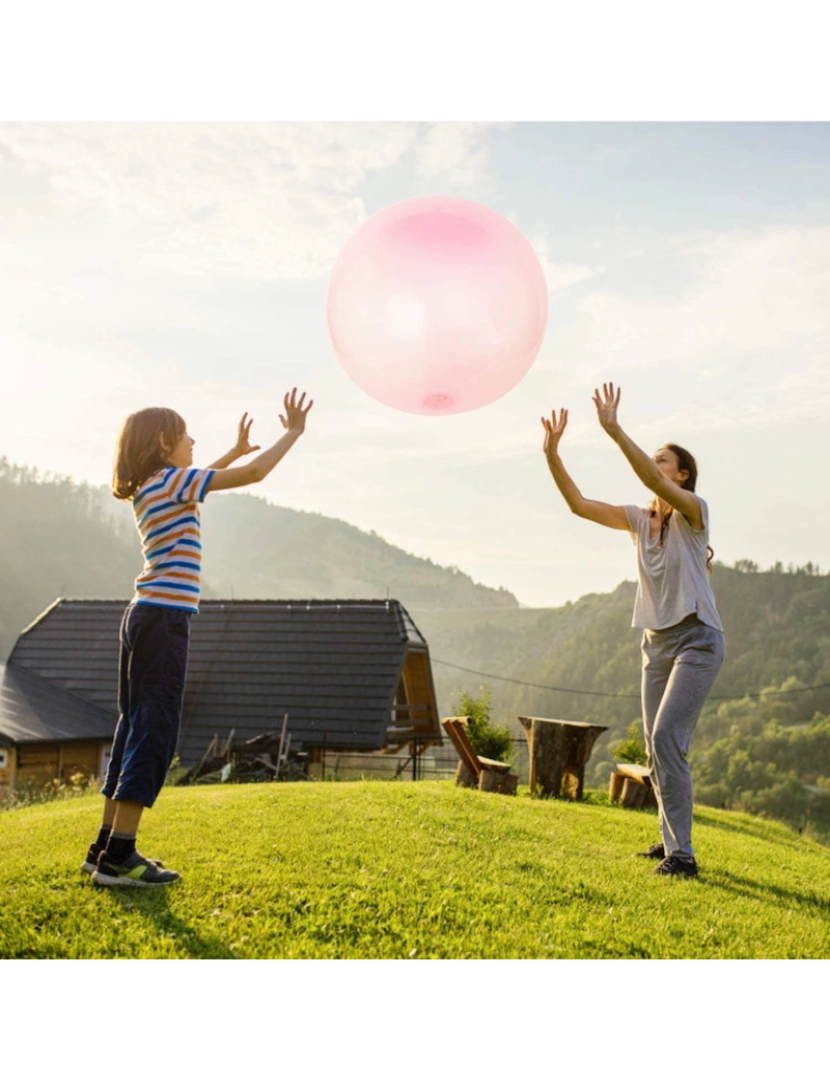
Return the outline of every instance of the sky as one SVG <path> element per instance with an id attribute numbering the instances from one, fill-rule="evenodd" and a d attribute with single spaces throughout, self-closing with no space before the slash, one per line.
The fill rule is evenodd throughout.
<path id="1" fill-rule="evenodd" d="M 284 392 L 297 385 L 315 400 L 305 437 L 255 492 L 277 504 L 342 519 L 438 564 L 457 566 L 485 585 L 506 587 L 527 607 L 555 606 L 634 578 L 634 551 L 626 537 L 569 514 L 544 465 L 540 416 L 565 406 L 571 416 L 561 456 L 585 496 L 615 503 L 643 503 L 649 496 L 597 422 L 590 395 L 606 379 L 621 386 L 620 423 L 649 454 L 667 440 L 687 446 L 699 460 L 698 491 L 710 506 L 712 545 L 719 560 L 830 566 L 830 511 L 823 492 L 830 328 L 830 124 L 776 122 L 501 122 L 0 123 L 0 356 L 6 389 L 0 407 L 0 451 L 13 461 L 98 484 L 107 484 L 117 430 L 128 412 L 155 403 L 178 409 L 196 440 L 195 461 L 207 464 L 232 445 L 238 418 L 248 410 L 257 442 L 267 446 L 283 433 L 278 417 Z M 425 194 L 455 196 L 483 204 L 514 222 L 537 252 L 549 289 L 548 326 L 540 352 L 525 378 L 498 402 L 460 416 L 426 417 L 400 412 L 375 401 L 350 380 L 337 360 L 326 326 L 326 294 L 333 263 L 346 240 L 372 213 Z"/>

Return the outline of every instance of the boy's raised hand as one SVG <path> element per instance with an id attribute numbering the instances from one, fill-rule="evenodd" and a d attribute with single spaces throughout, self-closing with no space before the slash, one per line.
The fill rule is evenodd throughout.
<path id="1" fill-rule="evenodd" d="M 237 442 L 234 451 L 235 455 L 240 457 L 248 454 L 260 449 L 260 445 L 252 446 L 250 442 L 250 429 L 254 419 L 249 419 L 246 411 L 242 417 L 239 424 Z"/>
<path id="2" fill-rule="evenodd" d="M 296 398 L 297 390 L 295 386 L 290 395 L 286 393 L 284 400 L 285 416 L 280 413 L 280 419 L 284 427 L 290 432 L 302 434 L 305 429 L 306 417 L 313 404 L 313 400 L 309 400 L 308 405 L 303 409 L 306 394 L 303 392 L 298 403 Z"/>

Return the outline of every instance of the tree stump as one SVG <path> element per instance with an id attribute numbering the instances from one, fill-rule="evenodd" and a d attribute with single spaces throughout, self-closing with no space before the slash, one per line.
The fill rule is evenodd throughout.
<path id="1" fill-rule="evenodd" d="M 565 796 L 574 800 L 581 800 L 583 793 L 585 767 L 597 738 L 607 730 L 607 726 L 545 718 L 519 716 L 519 720 L 526 731 L 529 754 L 529 786 L 532 794 L 548 796 Z"/>
<path id="2" fill-rule="evenodd" d="M 515 795 L 518 784 L 518 775 L 508 773 L 499 773 L 486 769 L 479 775 L 478 790 L 510 795 Z"/>
<path id="3" fill-rule="evenodd" d="M 627 777 L 624 780 L 621 796 L 621 805 L 627 809 L 637 809 L 642 807 L 645 801 L 648 789 L 644 783 L 638 780 Z"/>
<path id="4" fill-rule="evenodd" d="M 627 808 L 658 809 L 658 803 L 650 768 L 646 765 L 624 762 L 619 762 L 608 787 L 613 799 L 612 785 L 621 784 L 622 788 L 618 797 L 622 805 Z M 624 782 L 630 780 L 631 784 L 643 785 L 644 791 L 640 799 L 640 793 L 630 787 L 627 802 L 624 792 Z M 617 776 L 621 777 L 620 782 L 613 779 Z"/>
<path id="5" fill-rule="evenodd" d="M 609 798 L 611 802 L 616 802 L 620 801 L 625 780 L 625 776 L 615 771 L 611 773 L 609 781 Z"/>

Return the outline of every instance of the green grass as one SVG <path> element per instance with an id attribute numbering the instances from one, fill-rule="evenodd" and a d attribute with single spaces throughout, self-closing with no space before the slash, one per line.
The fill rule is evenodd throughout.
<path id="1" fill-rule="evenodd" d="M 145 815 L 140 850 L 182 871 L 184 880 L 165 890 L 102 889 L 78 870 L 88 843 L 97 830 L 102 799 L 94 794 L 0 814 L 0 957 L 13 958 L 830 958 L 830 856 L 827 849 L 771 822 L 702 807 L 695 814 L 695 842 L 702 876 L 690 881 L 655 877 L 652 862 L 630 856 L 656 839 L 656 815 L 599 804 L 503 797 L 459 789 L 447 781 L 271 784 L 164 789 L 156 807 Z"/>

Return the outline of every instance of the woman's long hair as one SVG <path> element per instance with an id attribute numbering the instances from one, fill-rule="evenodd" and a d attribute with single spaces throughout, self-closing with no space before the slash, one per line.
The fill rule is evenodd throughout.
<path id="1" fill-rule="evenodd" d="M 679 470 L 688 472 L 688 476 L 679 486 L 694 493 L 698 474 L 697 464 L 694 457 L 690 452 L 676 444 L 667 443 L 660 449 L 667 449 L 674 453 L 677 458 Z M 673 511 L 671 508 L 661 523 L 659 546 L 662 547 L 665 535 Z M 714 554 L 712 547 L 707 545 L 707 561 L 706 565 L 708 573 L 712 575 L 712 562 Z M 655 516 L 657 512 L 657 498 L 652 503 L 650 509 L 651 516 Z"/>
<path id="2" fill-rule="evenodd" d="M 145 480 L 166 465 L 169 450 L 165 451 L 160 444 L 162 435 L 171 451 L 187 429 L 181 416 L 172 409 L 153 407 L 135 412 L 127 417 L 118 436 L 113 469 L 112 492 L 117 499 L 131 499 Z"/>

